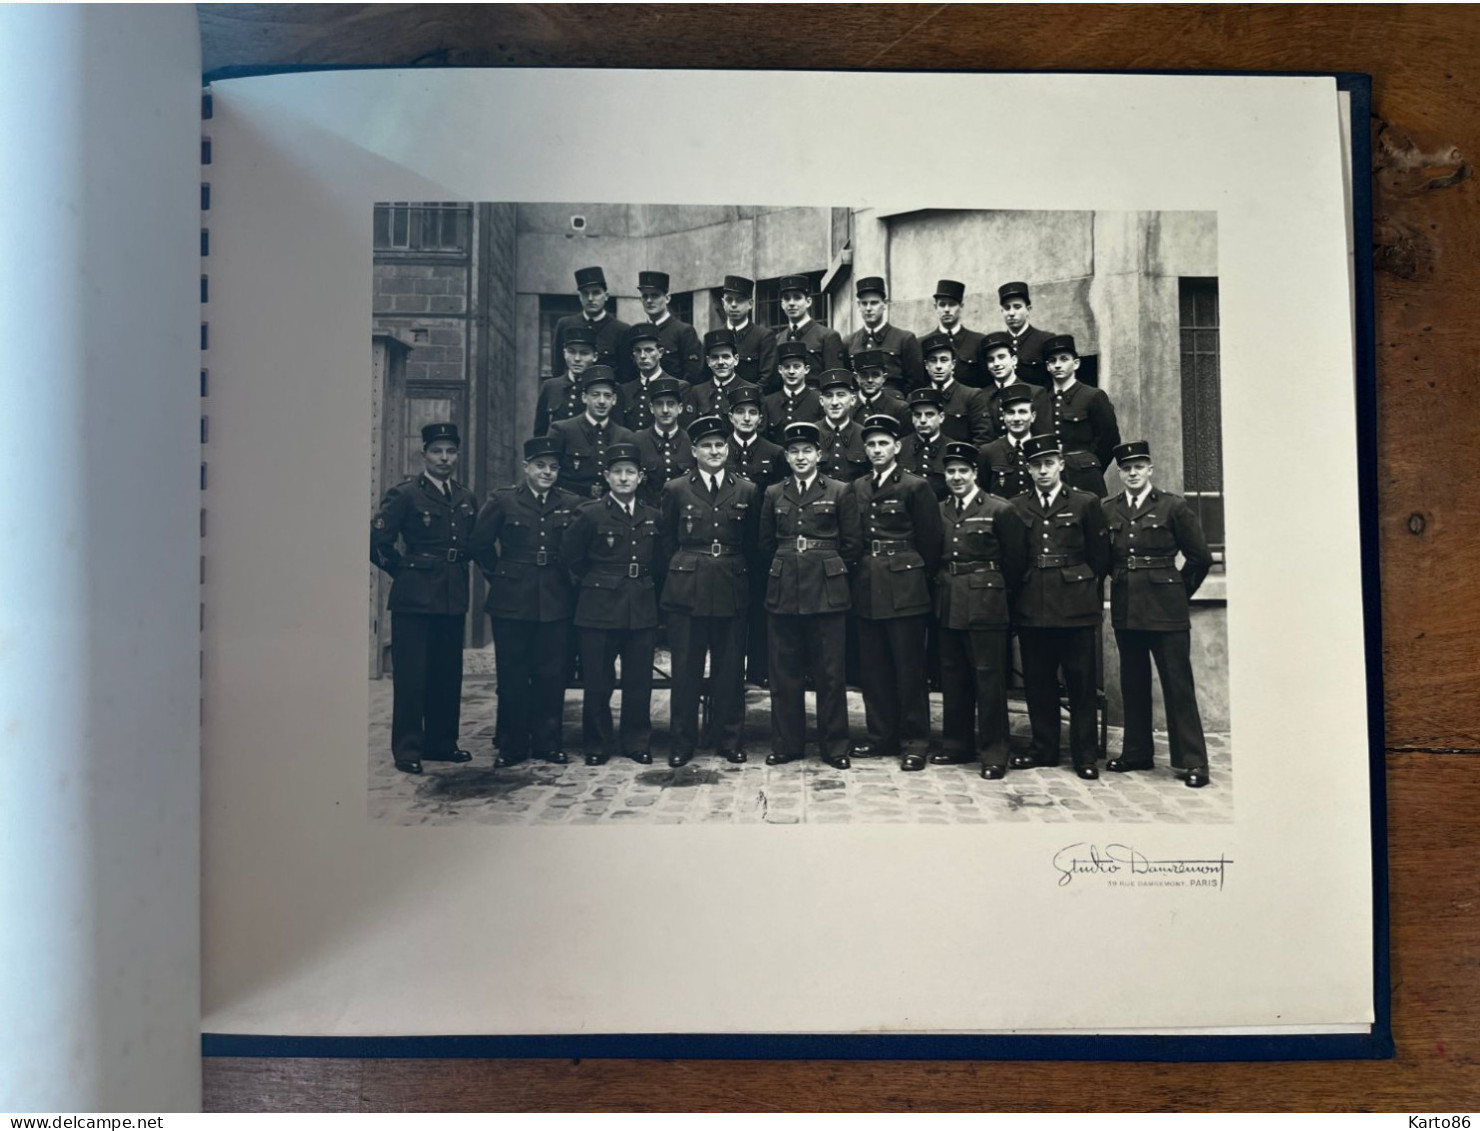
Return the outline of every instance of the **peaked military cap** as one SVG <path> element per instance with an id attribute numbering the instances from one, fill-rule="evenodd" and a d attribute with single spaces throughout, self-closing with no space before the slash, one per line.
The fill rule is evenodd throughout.
<path id="1" fill-rule="evenodd" d="M 1151 455 L 1148 441 L 1142 440 L 1123 443 L 1115 447 L 1112 451 L 1112 456 L 1117 463 L 1122 465 L 1133 459 L 1151 459 Z"/>
<path id="2" fill-rule="evenodd" d="M 953 462 L 963 462 L 975 468 L 979 460 L 979 450 L 972 444 L 961 441 L 951 441 L 946 444 L 943 452 L 942 461 L 944 465 Z"/>
<path id="3" fill-rule="evenodd" d="M 1076 358 L 1080 356 L 1072 335 L 1064 334 L 1049 337 L 1044 343 L 1042 354 L 1045 359 L 1050 358 L 1054 353 L 1065 352 L 1073 354 Z"/>
<path id="4" fill-rule="evenodd" d="M 937 284 L 933 297 L 946 299 L 958 303 L 964 301 L 965 291 L 965 284 L 959 281 L 947 279 L 940 279 Z"/>
<path id="5" fill-rule="evenodd" d="M 855 377 L 851 371 L 844 369 L 831 369 L 823 372 L 819 377 L 818 388 L 820 392 L 837 387 L 847 388 L 851 391 L 855 390 Z"/>
<path id="6" fill-rule="evenodd" d="M 1028 437 L 1022 444 L 1024 459 L 1028 460 L 1047 455 L 1062 455 L 1062 445 L 1058 436 L 1050 434 L 1041 434 Z"/>
<path id="7" fill-rule="evenodd" d="M 691 442 L 696 443 L 707 437 L 717 435 L 727 440 L 731 437 L 732 430 L 728 421 L 719 415 L 701 416 L 689 423 L 686 428 Z"/>
<path id="8" fill-rule="evenodd" d="M 641 341 L 650 341 L 661 342 L 657 326 L 649 321 L 637 323 L 631 327 L 628 336 L 629 346 Z"/>
<path id="9" fill-rule="evenodd" d="M 616 375 L 610 367 L 598 364 L 592 366 L 583 372 L 580 378 L 582 391 L 585 391 L 598 384 L 606 384 L 611 386 L 615 389 L 617 382 Z"/>
<path id="10" fill-rule="evenodd" d="M 1029 288 L 1027 282 L 1017 281 L 1012 281 L 999 286 L 998 291 L 1000 304 L 1005 304 L 1010 297 L 1021 297 L 1025 303 L 1031 303 Z"/>
<path id="11" fill-rule="evenodd" d="M 776 347 L 776 358 L 778 363 L 786 358 L 794 357 L 802 360 L 810 365 L 812 358 L 812 352 L 805 342 L 798 341 L 779 342 Z"/>
<path id="12" fill-rule="evenodd" d="M 931 353 L 944 350 L 950 352 L 954 357 L 955 349 L 951 336 L 937 330 L 925 336 L 920 343 L 922 356 L 927 356 Z"/>
<path id="13" fill-rule="evenodd" d="M 729 394 L 730 411 L 743 404 L 763 404 L 764 394 L 760 387 L 752 385 L 744 385 Z"/>
<path id="14" fill-rule="evenodd" d="M 575 344 L 585 344 L 594 347 L 596 346 L 596 331 L 585 325 L 576 325 L 566 330 L 564 337 L 563 349 Z"/>
<path id="15" fill-rule="evenodd" d="M 631 462 L 640 468 L 641 464 L 639 451 L 636 445 L 624 442 L 610 445 L 606 450 L 603 460 L 603 467 L 610 468 L 618 462 Z"/>
<path id="16" fill-rule="evenodd" d="M 703 341 L 703 349 L 706 355 L 716 348 L 725 347 L 736 349 L 737 345 L 734 331 L 728 328 L 721 328 L 706 332 Z"/>
<path id="17" fill-rule="evenodd" d="M 452 423 L 443 422 L 428 424 L 422 427 L 421 434 L 424 447 L 438 441 L 448 441 L 460 447 L 460 440 L 457 426 Z"/>
<path id="18" fill-rule="evenodd" d="M 911 410 L 922 405 L 926 405 L 940 409 L 945 399 L 940 391 L 932 386 L 925 386 L 913 390 L 908 394 L 907 402 Z"/>
<path id="19" fill-rule="evenodd" d="M 798 421 L 787 425 L 784 429 L 783 436 L 786 447 L 798 443 L 805 443 L 820 447 L 821 439 L 820 427 L 812 422 Z"/>
<path id="20" fill-rule="evenodd" d="M 597 265 L 576 270 L 574 274 L 577 290 L 595 285 L 604 290 L 608 289 L 603 269 Z"/>
<path id="21" fill-rule="evenodd" d="M 877 293 L 887 299 L 887 291 L 884 279 L 880 277 L 870 276 L 858 280 L 855 291 L 857 297 L 861 297 L 867 293 Z"/>
<path id="22" fill-rule="evenodd" d="M 886 369 L 888 362 L 888 352 L 878 349 L 865 349 L 852 355 L 855 372 L 860 372 L 865 369 L 873 368 Z"/>
<path id="23" fill-rule="evenodd" d="M 737 275 L 726 275 L 724 278 L 723 291 L 738 294 L 746 298 L 753 298 L 755 285 L 754 281 L 746 277 Z"/>
<path id="24" fill-rule="evenodd" d="M 529 438 L 525 441 L 523 447 L 523 460 L 528 461 L 543 455 L 557 456 L 561 455 L 561 445 L 558 439 L 548 435 Z"/>
<path id="25" fill-rule="evenodd" d="M 1024 382 L 1019 381 L 1002 389 L 999 395 L 998 403 L 1001 408 L 1005 408 L 1012 404 L 1023 402 L 1032 404 L 1034 387 Z"/>
<path id="26" fill-rule="evenodd" d="M 884 433 L 895 439 L 899 439 L 900 427 L 899 421 L 893 416 L 883 413 L 877 413 L 866 417 L 861 426 L 862 433 L 865 438 L 874 433 Z"/>
<path id="27" fill-rule="evenodd" d="M 782 277 L 779 284 L 779 293 L 783 294 L 789 291 L 799 291 L 809 296 L 812 294 L 812 282 L 806 275 L 788 275 Z"/>
<path id="28" fill-rule="evenodd" d="M 667 273 L 656 271 L 639 271 L 638 291 L 646 289 L 659 291 L 665 294 L 669 293 L 670 278 Z"/>
<path id="29" fill-rule="evenodd" d="M 668 376 L 652 378 L 646 386 L 650 403 L 662 397 L 669 397 L 679 400 L 683 398 L 684 384 L 680 379 Z"/>
<path id="30" fill-rule="evenodd" d="M 1004 331 L 994 331 L 984 337 L 981 347 L 983 355 L 997 348 L 1005 348 L 1016 354 L 1016 343 L 1011 334 Z"/>

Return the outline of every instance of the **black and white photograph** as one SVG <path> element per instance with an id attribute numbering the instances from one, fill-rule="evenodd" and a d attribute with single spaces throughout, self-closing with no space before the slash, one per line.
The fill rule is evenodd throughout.
<path id="1" fill-rule="evenodd" d="M 407 202 L 377 203 L 373 212 L 368 815 L 387 825 L 1230 823 L 1234 816 L 1220 363 L 1218 215 L 1211 211 L 1046 211 L 632 203 Z"/>

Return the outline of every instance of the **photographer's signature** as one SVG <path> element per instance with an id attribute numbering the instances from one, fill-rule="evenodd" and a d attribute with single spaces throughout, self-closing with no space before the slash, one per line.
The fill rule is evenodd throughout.
<path id="1" fill-rule="evenodd" d="M 1053 856 L 1052 865 L 1059 874 L 1058 886 L 1067 886 L 1078 876 L 1097 876 L 1123 880 L 1148 877 L 1163 879 L 1178 877 L 1191 882 L 1193 886 L 1223 887 L 1226 867 L 1234 862 L 1221 852 L 1217 858 L 1199 859 L 1152 859 L 1127 844 L 1111 844 L 1101 847 L 1084 841 L 1061 849 Z"/>

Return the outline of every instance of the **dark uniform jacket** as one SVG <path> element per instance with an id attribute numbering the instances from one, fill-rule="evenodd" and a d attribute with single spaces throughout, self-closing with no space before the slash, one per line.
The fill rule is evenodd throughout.
<path id="1" fill-rule="evenodd" d="M 1107 395 L 1101 390 L 1076 380 L 1064 393 L 1051 388 L 1047 392 L 1051 407 L 1049 422 L 1035 422 L 1035 432 L 1058 434 L 1063 447 L 1066 479 L 1088 490 L 1092 485 L 1101 498 L 1105 493 L 1103 468 L 1108 465 L 1114 449 L 1121 441 L 1115 410 Z"/>
<path id="2" fill-rule="evenodd" d="M 992 439 L 993 427 L 986 398 L 981 390 L 967 386 L 957 378 L 952 380 L 950 384 L 940 388 L 944 398 L 942 406 L 944 417 L 941 432 L 947 439 L 968 442 L 981 446 Z"/>
<path id="3" fill-rule="evenodd" d="M 529 621 L 548 622 L 569 619 L 572 611 L 572 593 L 569 575 L 560 562 L 561 539 L 583 499 L 556 486 L 546 493 L 543 506 L 527 483 L 496 490 L 480 511 L 470 540 L 470 551 L 488 579 L 489 590 L 484 609 L 493 617 Z"/>
<path id="4" fill-rule="evenodd" d="M 1034 423 L 1028 435 L 1037 434 L 1041 431 L 1052 430 L 1052 402 L 1046 390 L 1036 385 L 1028 385 L 1032 390 L 1031 406 L 1034 414 Z M 1006 435 L 1006 427 L 1003 421 L 1000 400 L 1003 389 L 1012 386 L 1000 386 L 989 378 L 981 391 L 986 401 L 993 435 L 996 439 Z M 1013 384 L 1029 384 L 1018 378 Z"/>
<path id="5" fill-rule="evenodd" d="M 637 433 L 633 441 L 638 448 L 645 479 L 639 489 L 639 498 L 657 507 L 665 484 L 693 467 L 695 463 L 689 434 L 679 425 L 670 436 L 665 437 L 658 432 L 654 425 Z"/>
<path id="6" fill-rule="evenodd" d="M 979 485 L 991 493 L 1005 499 L 1011 499 L 1033 486 L 1022 451 L 1022 444 L 1013 444 L 1009 436 L 1003 435 L 982 447 L 977 476 Z"/>
<path id="7" fill-rule="evenodd" d="M 723 388 L 711 379 L 691 387 L 684 395 L 685 417 L 696 417 L 708 415 L 727 416 L 730 408 L 730 397 L 743 388 L 748 389 L 758 387 L 745 382 L 738 377 L 733 377 Z"/>
<path id="8" fill-rule="evenodd" d="M 653 426 L 654 420 L 648 388 L 649 382 L 639 376 L 619 387 L 618 409 L 614 409 L 614 414 L 620 409 L 621 416 L 617 422 L 635 432 Z M 688 383 L 679 379 L 683 387 L 678 391 L 682 402 L 691 388 Z M 684 419 L 681 413 L 679 420 Z"/>
<path id="9" fill-rule="evenodd" d="M 870 464 L 864 448 L 861 426 L 850 419 L 843 427 L 836 430 L 825 420 L 819 423 L 821 438 L 818 467 L 823 475 L 849 483 L 869 470 Z"/>
<path id="10" fill-rule="evenodd" d="M 816 422 L 822 420 L 824 415 L 818 391 L 810 386 L 805 386 L 803 392 L 795 396 L 791 396 L 783 390 L 767 394 L 764 398 L 767 436 L 774 442 L 783 443 L 785 426 L 795 422 Z"/>
<path id="11" fill-rule="evenodd" d="M 765 607 L 772 613 L 791 615 L 842 613 L 852 606 L 847 564 L 858 560 L 863 544 L 856 497 L 849 485 L 817 473 L 804 493 L 799 492 L 795 476 L 790 475 L 764 492 L 759 539 L 762 562 L 769 561 Z"/>
<path id="12" fill-rule="evenodd" d="M 755 556 L 761 497 L 758 486 L 727 469 L 717 497 L 711 500 L 700 469 L 695 470 L 667 484 L 663 490 L 660 523 L 662 551 L 669 561 L 662 596 L 662 608 L 702 617 L 730 617 L 744 612 L 748 605 L 749 592 L 748 569 Z"/>
<path id="13" fill-rule="evenodd" d="M 853 607 L 858 616 L 870 619 L 886 619 L 930 612 L 929 580 L 939 566 L 943 535 L 939 503 L 925 480 L 902 470 L 897 463 L 877 489 L 872 471 L 850 485 L 856 497 L 864 541 L 863 552 L 853 577 Z"/>
<path id="14" fill-rule="evenodd" d="M 1014 606 L 1014 622 L 1019 628 L 1081 627 L 1100 624 L 1103 603 L 1099 583 L 1110 567 L 1110 549 L 1105 517 L 1098 497 L 1062 484 L 1051 507 L 1045 512 L 1036 488 L 1011 500 L 1027 528 L 1027 554 L 1024 580 Z"/>
<path id="15" fill-rule="evenodd" d="M 536 407 L 535 436 L 547 435 L 553 423 L 580 415 L 585 411 L 578 380 L 573 380 L 565 376 L 545 380 L 541 385 Z M 613 411 L 614 422 L 622 423 L 617 415 L 621 400 Z"/>
<path id="16" fill-rule="evenodd" d="M 954 374 L 955 380 L 973 389 L 982 387 L 991 380 L 987 374 L 981 355 L 985 334 L 959 327 L 952 339 L 957 359 Z M 930 332 L 947 332 L 937 327 Z"/>
<path id="17" fill-rule="evenodd" d="M 602 473 L 602 461 L 606 448 L 613 444 L 634 442 L 634 433 L 611 421 L 600 427 L 593 425 L 583 410 L 581 416 L 552 423 L 549 434 L 561 442 L 559 486 L 587 498 L 598 496 L 605 491 L 606 485 Z"/>
<path id="18" fill-rule="evenodd" d="M 1017 374 L 1019 378 L 1035 385 L 1046 387 L 1051 384 L 1051 379 L 1046 369 L 1043 353 L 1043 347 L 1052 334 L 1029 324 L 1022 334 L 1014 338 L 1018 361 Z"/>
<path id="19" fill-rule="evenodd" d="M 596 333 L 596 363 L 611 367 L 622 380 L 630 379 L 632 372 L 631 352 L 627 337 L 630 325 L 608 314 L 598 321 L 591 321 L 582 313 L 561 317 L 555 325 L 552 344 L 552 373 L 557 377 L 565 375 L 564 342 L 566 333 L 573 328 L 590 328 Z"/>
<path id="20" fill-rule="evenodd" d="M 369 560 L 393 577 L 388 603 L 390 611 L 443 615 L 464 615 L 469 609 L 469 541 L 479 504 L 472 492 L 452 479 L 446 495 L 425 473 L 388 489 L 372 522 Z"/>
<path id="21" fill-rule="evenodd" d="M 790 473 L 782 447 L 758 435 L 748 444 L 743 444 L 737 434 L 731 438 L 727 466 L 753 482 L 761 491 Z"/>
<path id="22" fill-rule="evenodd" d="M 624 630 L 657 627 L 657 595 L 664 567 L 658 533 L 658 510 L 636 500 L 632 519 L 610 496 L 580 504 L 562 539 L 561 557 L 578 588 L 573 624 L 578 627 Z"/>
<path id="23" fill-rule="evenodd" d="M 774 331 L 759 325 L 751 318 L 744 329 L 736 333 L 739 362 L 736 372 L 738 378 L 749 383 L 764 386 L 770 382 L 775 372 L 776 364 L 775 351 L 776 339 Z M 728 323 L 723 323 L 721 328 L 728 328 Z"/>
<path id="24" fill-rule="evenodd" d="M 1009 596 L 1021 583 L 1026 551 L 1026 530 L 1016 508 L 1004 500 L 979 489 L 959 514 L 955 498 L 948 498 L 940 504 L 944 536 L 944 549 L 935 588 L 935 612 L 941 628 L 966 631 L 977 629 L 1004 628 L 1009 624 Z"/>
<path id="25" fill-rule="evenodd" d="M 702 343 L 693 327 L 670 313 L 662 323 L 653 327 L 664 352 L 661 362 L 662 369 L 670 375 L 685 379 L 692 384 L 701 381 L 704 375 Z M 630 344 L 627 352 L 630 357 Z"/>
<path id="26" fill-rule="evenodd" d="M 1189 600 L 1204 580 L 1212 564 L 1212 556 L 1194 511 L 1182 497 L 1151 487 L 1146 490 L 1139 509 L 1132 512 L 1124 492 L 1104 501 L 1103 505 L 1110 532 L 1113 557 L 1111 589 L 1112 625 L 1121 629 L 1160 631 L 1189 631 Z M 1175 567 L 1175 555 L 1180 550 L 1185 560 L 1180 572 Z"/>
<path id="27" fill-rule="evenodd" d="M 869 415 L 884 414 L 894 417 L 900 424 L 903 432 L 911 431 L 911 409 L 906 401 L 890 392 L 887 386 L 873 399 L 866 402 L 861 392 L 851 416 L 861 424 Z"/>
<path id="28" fill-rule="evenodd" d="M 926 382 L 919 340 L 914 334 L 887 323 L 877 332 L 864 327 L 855 331 L 846 342 L 846 367 L 851 368 L 853 359 L 859 352 L 875 349 L 884 351 L 887 356 L 886 365 L 888 385 L 897 393 L 906 393 Z"/>
<path id="29" fill-rule="evenodd" d="M 948 440 L 943 433 L 937 433 L 929 443 L 925 442 L 918 433 L 912 432 L 902 440 L 897 463 L 907 471 L 927 481 L 938 500 L 945 498 L 948 493 L 945 483 L 944 448 Z"/>
<path id="30" fill-rule="evenodd" d="M 808 320 L 800 331 L 793 332 L 789 323 L 784 323 L 774 330 L 775 342 L 801 341 L 807 345 L 813 356 L 812 373 L 816 374 L 828 369 L 845 368 L 844 360 L 845 354 L 842 338 L 837 332 L 824 326 L 809 316 Z M 773 375 L 768 391 L 780 390 L 781 382 L 779 375 Z"/>

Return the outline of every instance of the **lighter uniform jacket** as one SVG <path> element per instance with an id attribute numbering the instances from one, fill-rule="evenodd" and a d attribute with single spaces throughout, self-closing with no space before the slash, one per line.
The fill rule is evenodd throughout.
<path id="1" fill-rule="evenodd" d="M 610 496 L 588 501 L 579 506 L 562 539 L 561 558 L 579 589 L 573 621 L 577 627 L 616 629 L 639 629 L 657 627 L 657 596 L 663 569 L 656 508 L 637 500 L 632 519 Z"/>
<path id="2" fill-rule="evenodd" d="M 764 492 L 759 538 L 762 561 L 769 561 L 765 607 L 774 614 L 801 615 L 844 612 L 852 606 L 847 564 L 857 560 L 863 548 L 857 501 L 848 485 L 818 472 L 804 494 L 799 493 L 795 476 L 790 475 Z"/>
<path id="3" fill-rule="evenodd" d="M 1013 609 L 1013 622 L 1021 628 L 1081 627 L 1096 625 L 1101 621 L 1102 601 L 1099 582 L 1110 570 L 1109 536 L 1100 500 L 1093 494 L 1063 484 L 1050 510 L 1044 510 L 1036 487 L 1011 500 L 1027 528 L 1027 553 L 1024 580 Z"/>
<path id="4" fill-rule="evenodd" d="M 873 349 L 881 350 L 887 355 L 886 366 L 888 384 L 898 392 L 906 393 L 926 382 L 918 336 L 887 322 L 880 333 L 863 326 L 852 333 L 845 344 L 846 368 L 853 368 L 853 358 L 860 352 Z"/>
<path id="5" fill-rule="evenodd" d="M 701 469 L 697 468 L 666 485 L 663 489 L 659 527 L 663 554 L 669 559 L 662 597 L 662 607 L 694 616 L 729 617 L 745 611 L 749 603 L 749 563 L 755 556 L 761 497 L 758 486 L 727 468 L 717 499 L 710 500 Z"/>
<path id="6" fill-rule="evenodd" d="M 394 578 L 387 605 L 391 611 L 444 615 L 464 615 L 469 608 L 469 542 L 479 505 L 472 492 L 452 479 L 445 495 L 425 473 L 388 489 L 371 523 L 370 560 Z"/>
<path id="7" fill-rule="evenodd" d="M 1189 600 L 1201 585 L 1212 564 L 1212 556 L 1194 511 L 1181 496 L 1149 487 L 1139 509 L 1132 512 L 1124 492 L 1106 500 L 1103 504 L 1112 544 L 1111 607 L 1114 628 L 1157 631 L 1189 631 Z M 1185 561 L 1179 572 L 1171 561 L 1180 550 Z"/>
<path id="8" fill-rule="evenodd" d="M 953 496 L 940 503 L 944 546 L 935 588 L 935 611 L 940 628 L 964 631 L 1005 628 L 1009 622 L 1009 596 L 1021 583 L 1025 558 L 1026 530 L 1014 505 L 979 488 L 960 514 Z"/>
<path id="9" fill-rule="evenodd" d="M 573 597 L 569 574 L 560 561 L 561 541 L 583 499 L 556 486 L 547 492 L 543 506 L 527 483 L 497 489 L 479 512 L 470 542 L 471 552 L 487 578 L 489 587 L 484 609 L 493 617 L 527 621 L 550 622 L 568 619 L 572 614 Z"/>
<path id="10" fill-rule="evenodd" d="M 634 442 L 633 432 L 609 419 L 605 425 L 598 427 L 591 423 L 583 410 L 580 416 L 551 424 L 549 435 L 560 441 L 560 486 L 586 498 L 598 496 L 607 490 L 601 467 L 605 450 L 613 444 Z"/>
<path id="11" fill-rule="evenodd" d="M 938 501 L 926 480 L 903 470 L 897 463 L 877 489 L 872 471 L 850 485 L 858 504 L 864 549 L 853 575 L 853 607 L 858 616 L 870 619 L 887 619 L 930 612 L 929 580 L 939 565 L 943 534 Z"/>

